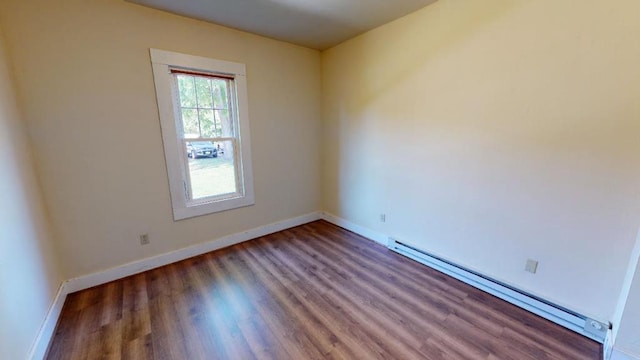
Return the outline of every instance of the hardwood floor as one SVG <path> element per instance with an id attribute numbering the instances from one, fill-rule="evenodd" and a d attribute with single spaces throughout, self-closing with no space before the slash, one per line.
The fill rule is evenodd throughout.
<path id="1" fill-rule="evenodd" d="M 47 359 L 380 359 L 581 359 L 600 359 L 600 345 L 572 332 L 388 250 L 381 246 L 323 221 L 318 221 L 79 292 L 68 295 Z"/>

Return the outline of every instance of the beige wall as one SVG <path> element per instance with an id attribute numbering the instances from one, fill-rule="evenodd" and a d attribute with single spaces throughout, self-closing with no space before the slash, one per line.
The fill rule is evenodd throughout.
<path id="1" fill-rule="evenodd" d="M 3 34 L 0 30 L 0 215 L 0 359 L 26 359 L 62 280 L 62 276 L 57 264 L 55 252 L 38 184 L 24 127 L 16 101 Z"/>
<path id="2" fill-rule="evenodd" d="M 640 219 L 640 40 L 640 2 L 634 0 L 598 1 L 541 0 L 537 1 L 442 1 L 323 52 L 324 170 L 324 209 L 350 221 L 391 236 L 600 320 L 612 319 Z M 523 271 L 527 257 L 540 261 L 537 275 Z M 387 213 L 387 223 L 379 222 L 379 213 Z"/>
<path id="3" fill-rule="evenodd" d="M 576 2 L 567 0 L 511 1 L 442 1 L 322 53 L 115 0 L 69 1 L 8 0 L 0 2 L 0 17 L 34 154 L 31 158 L 10 83 L 4 50 L 0 43 L 0 191 L 9 196 L 0 203 L 0 282 L 6 290 L 0 297 L 0 358 L 21 358 L 28 351 L 61 279 L 79 276 L 324 208 L 340 217 L 404 241 L 598 319 L 612 320 L 640 219 L 640 41 L 640 3 L 634 0 Z M 176 222 L 173 221 L 148 49 L 156 48 L 247 63 L 256 206 Z M 638 289 L 636 274 L 623 317 L 620 338 L 630 344 L 635 343 Z M 31 161 L 36 161 L 57 245 L 53 246 Z M 527 257 L 541 261 L 536 276 L 522 271 Z M 151 245 L 139 247 L 138 234 L 150 233 Z M 55 249 L 60 252 L 61 271 L 55 263 Z M 378 222 L 380 213 L 387 214 L 387 223 Z"/>
<path id="4" fill-rule="evenodd" d="M 72 0 L 66 1 L 8 0 L 0 3 L 0 22 L 5 26 L 9 49 L 15 63 L 19 92 L 22 97 L 46 198 L 64 261 L 64 274 L 68 278 L 86 274 L 311 212 L 320 209 L 320 159 L 318 134 L 320 130 L 320 54 L 316 51 L 115 0 Z M 247 71 L 256 206 L 173 222 L 149 53 L 149 47 L 245 63 Z M 137 239 L 140 233 L 149 233 L 151 244 L 141 248 Z"/>

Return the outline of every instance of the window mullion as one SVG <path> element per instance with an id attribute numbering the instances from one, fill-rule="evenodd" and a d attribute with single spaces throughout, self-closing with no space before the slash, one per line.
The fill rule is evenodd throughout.
<path id="1" fill-rule="evenodd" d="M 188 138 L 182 139 L 186 142 L 203 141 L 210 141 L 219 142 L 228 141 L 232 141 L 238 139 L 235 137 L 213 137 L 211 138 Z"/>

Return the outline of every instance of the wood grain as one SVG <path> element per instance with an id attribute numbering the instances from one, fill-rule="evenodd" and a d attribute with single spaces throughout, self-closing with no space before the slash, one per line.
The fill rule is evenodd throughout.
<path id="1" fill-rule="evenodd" d="M 69 295 L 65 303 L 47 358 L 52 359 L 431 359 L 537 359 L 600 359 L 601 348 L 599 344 L 431 269 L 394 253 L 379 245 L 324 221 L 317 221 Z"/>

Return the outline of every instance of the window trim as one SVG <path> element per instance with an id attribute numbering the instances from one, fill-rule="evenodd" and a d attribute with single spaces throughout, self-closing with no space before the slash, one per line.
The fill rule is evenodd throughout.
<path id="1" fill-rule="evenodd" d="M 167 170 L 174 220 L 179 220 L 252 205 L 255 203 L 254 196 L 250 141 L 250 135 L 246 78 L 246 68 L 245 64 L 226 61 L 150 48 L 150 54 L 152 65 Z M 218 199 L 201 203 L 189 204 L 185 180 L 186 172 L 185 161 L 181 155 L 183 139 L 178 138 L 176 102 L 177 95 L 173 84 L 174 78 L 171 69 L 204 73 L 229 77 L 233 77 L 235 93 L 235 106 L 237 121 L 237 140 L 238 144 L 236 164 L 238 174 L 239 188 L 243 188 L 244 194 L 237 197 Z"/>

